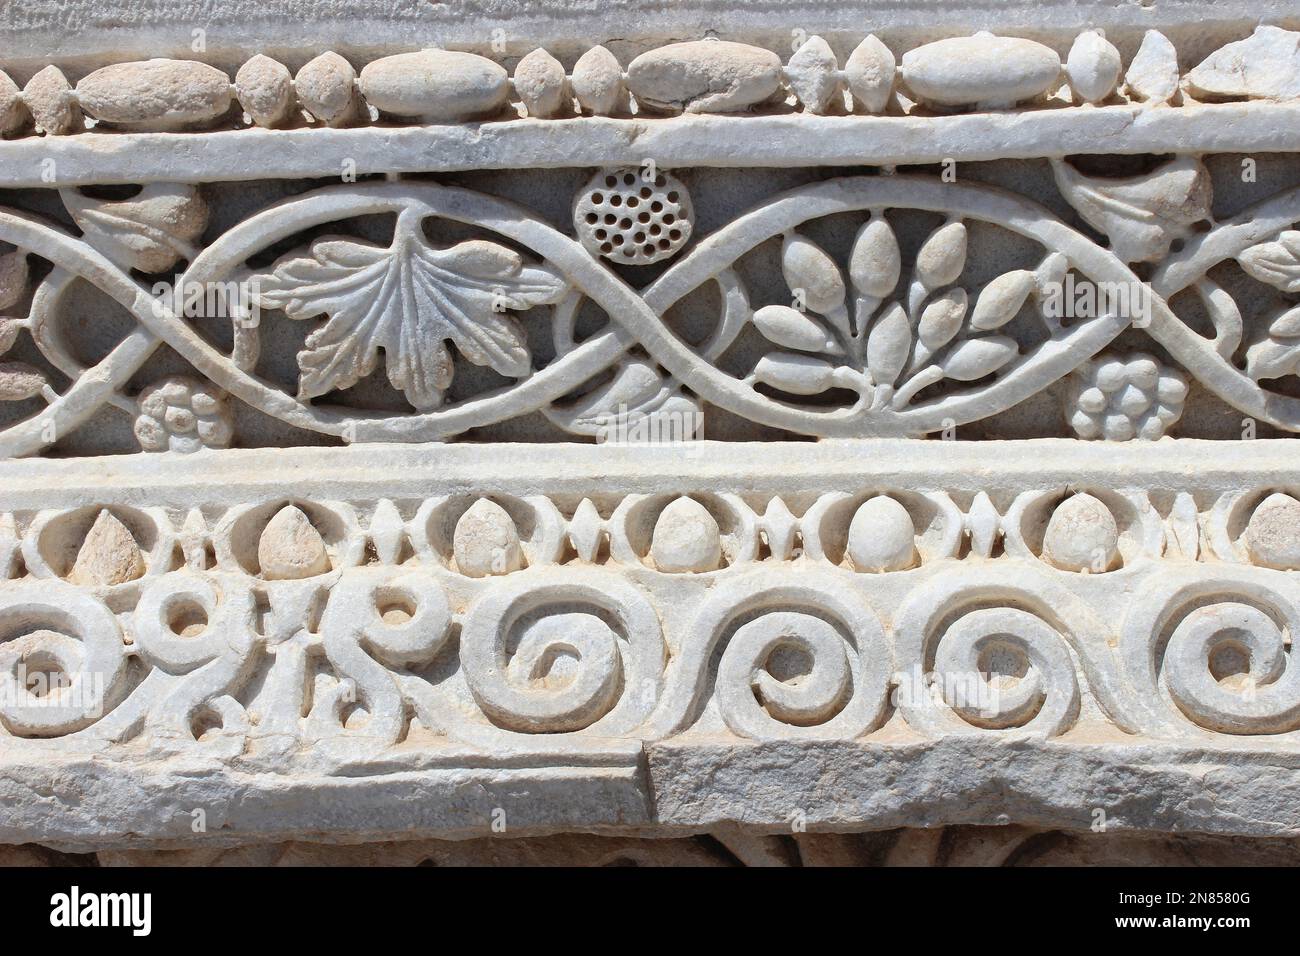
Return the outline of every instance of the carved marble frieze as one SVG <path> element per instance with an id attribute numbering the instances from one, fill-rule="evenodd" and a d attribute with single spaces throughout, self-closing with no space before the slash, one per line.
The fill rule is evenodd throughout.
<path id="1" fill-rule="evenodd" d="M 1007 437 L 1075 435 L 1080 438 L 1240 437 L 1244 420 L 1282 434 L 1300 427 L 1294 378 L 1300 187 L 1282 189 L 1220 220 L 1212 209 L 1214 176 L 1202 158 L 1182 156 L 1123 179 L 1088 175 L 1063 160 L 1043 164 L 1075 226 L 1038 202 L 994 185 L 915 173 L 834 176 L 778 193 L 692 242 L 699 198 L 673 173 L 627 167 L 604 169 L 574 189 L 570 235 L 535 212 L 477 189 L 415 181 L 340 184 L 307 190 L 266 206 L 213 236 L 202 186 L 151 183 L 129 199 L 103 198 L 69 186 L 58 193 L 81 236 L 18 209 L 0 212 L 0 229 L 16 248 L 3 261 L 6 361 L 2 382 L 8 420 L 0 446 L 10 457 L 81 446 L 80 428 L 108 417 L 111 424 L 92 438 L 96 451 L 189 451 L 240 444 L 237 413 L 258 417 L 242 443 L 423 442 L 528 432 L 481 430 L 527 416 L 545 419 L 532 440 L 730 437 L 708 423 L 713 409 L 778 435 L 853 438 L 939 435 L 976 422 L 1006 422 L 1039 399 L 1055 407 Z M 1220 423 L 1179 424 L 1192 386 L 1199 415 Z M 638 288 L 621 272 L 653 266 L 658 274 Z M 263 418 L 277 423 L 271 439 L 256 436 Z M 79 332 L 89 314 L 102 328 Z"/>
<path id="2" fill-rule="evenodd" d="M 0 815 L 0 842 L 38 842 L 71 852 L 194 851 L 320 839 L 352 843 L 485 836 L 501 817 L 527 838 L 578 830 L 689 859 L 836 857 L 853 849 L 817 832 L 1017 825 L 990 860 L 1027 854 L 1058 830 L 1087 858 L 1098 814 L 1121 831 L 1191 830 L 1219 836 L 1293 837 L 1300 826 L 1300 669 L 1291 663 L 1300 615 L 1300 473 L 1292 438 L 1300 424 L 1300 23 L 1023 30 L 802 30 L 786 50 L 751 34 L 510 48 L 256 51 L 244 43 L 213 56 L 51 58 L 0 74 L 0 777 L 21 781 Z"/>

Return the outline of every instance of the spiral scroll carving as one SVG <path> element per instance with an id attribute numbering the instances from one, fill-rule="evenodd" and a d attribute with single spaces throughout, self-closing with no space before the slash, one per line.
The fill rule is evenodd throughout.
<path id="1" fill-rule="evenodd" d="M 123 689 L 126 658 L 119 627 L 111 611 L 96 598 L 55 581 L 16 586 L 0 594 L 0 632 L 16 635 L 0 643 L 0 720 L 11 734 L 28 737 L 53 737 L 71 733 L 97 722 L 117 701 Z"/>
<path id="2" fill-rule="evenodd" d="M 1300 631 L 1300 610 L 1288 595 L 1293 586 L 1283 573 L 1265 571 L 1251 577 L 1236 570 L 1186 575 L 1180 580 L 1147 589 L 1125 622 L 1126 659 L 1135 679 L 1143 681 L 1154 698 L 1168 700 L 1164 730 L 1175 733 L 1188 722 L 1210 732 L 1240 735 L 1286 733 L 1300 728 L 1300 670 L 1293 659 L 1293 642 Z"/>
<path id="3" fill-rule="evenodd" d="M 473 697 L 492 722 L 505 729 L 527 733 L 561 733 L 581 730 L 609 733 L 626 732 L 644 720 L 658 700 L 665 650 L 658 617 L 652 606 L 633 586 L 614 577 L 586 574 L 578 581 L 567 575 L 528 580 L 487 593 L 469 611 L 461 634 L 461 662 Z"/>

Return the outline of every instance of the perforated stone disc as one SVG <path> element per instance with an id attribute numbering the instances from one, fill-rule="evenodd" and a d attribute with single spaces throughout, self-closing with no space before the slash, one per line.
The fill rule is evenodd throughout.
<path id="1" fill-rule="evenodd" d="M 641 168 L 605 169 L 594 176 L 575 197 L 574 222 L 578 238 L 590 252 L 616 262 L 639 265 L 649 264 L 673 256 L 686 244 L 692 232 L 694 214 L 688 191 L 675 176 L 659 171 L 649 178 Z"/>

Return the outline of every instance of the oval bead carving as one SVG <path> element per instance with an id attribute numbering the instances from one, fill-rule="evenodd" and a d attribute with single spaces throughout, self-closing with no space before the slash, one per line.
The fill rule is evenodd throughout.
<path id="1" fill-rule="evenodd" d="M 451 122 L 491 113 L 504 105 L 508 92 L 508 77 L 504 68 L 492 61 L 474 54 L 439 50 L 429 50 L 384 57 L 365 66 L 360 73 L 360 88 L 368 103 L 382 112 L 405 117 L 419 117 L 430 122 Z"/>
<path id="2" fill-rule="evenodd" d="M 1121 69 L 1121 59 L 1118 51 L 1099 31 L 1086 31 L 1077 38 L 1067 57 L 1066 70 L 1071 88 L 1078 99 L 1095 104 L 1105 99 L 1116 89 Z"/>
<path id="3" fill-rule="evenodd" d="M 927 102 L 946 106 L 977 105 L 991 108 L 1008 107 L 1048 92 L 1061 75 L 1060 57 L 1047 46 L 1025 39 L 994 36 L 988 33 L 979 33 L 971 37 L 952 38 L 930 43 L 904 54 L 901 63 L 901 77 L 912 93 Z"/>
<path id="4" fill-rule="evenodd" d="M 292 77 L 284 65 L 266 56 L 259 54 L 246 62 L 239 70 L 235 78 L 236 93 L 242 107 L 249 115 L 253 122 L 262 127 L 272 128 L 283 124 L 290 118 L 295 101 Z"/>
<path id="5" fill-rule="evenodd" d="M 154 59 L 146 61 L 116 64 L 96 70 L 81 80 L 76 88 L 79 103 L 86 112 L 100 121 L 129 128 L 168 130 L 209 123 L 223 116 L 229 109 L 231 102 L 231 83 L 226 74 L 209 65 L 195 61 Z"/>
<path id="6" fill-rule="evenodd" d="M 628 67 L 627 84 L 641 106 L 668 112 L 722 113 L 742 110 L 766 100 L 780 89 L 782 69 L 780 58 L 769 50 L 733 42 L 700 40 L 673 44 L 641 54 Z"/>
<path id="7" fill-rule="evenodd" d="M 896 68 L 894 55 L 875 35 L 870 35 L 851 53 L 845 65 L 844 76 L 853 98 L 855 106 L 862 111 L 873 114 L 883 113 L 888 105 L 893 90 Z"/>
<path id="8" fill-rule="evenodd" d="M 356 92 L 356 72 L 349 62 L 335 52 L 329 51 L 319 55 L 301 68 L 295 78 L 296 93 L 304 106 L 316 119 L 330 127 L 342 127 L 359 117 L 360 105 Z"/>
<path id="9" fill-rule="evenodd" d="M 31 114 L 37 127 L 48 135 L 67 135 L 79 132 L 83 129 L 84 114 L 78 103 L 75 93 L 63 72 L 51 64 L 40 71 L 28 81 L 23 90 L 23 100 Z"/>
<path id="10" fill-rule="evenodd" d="M 622 68 L 617 59 L 604 46 L 596 46 L 584 53 L 575 64 L 570 80 L 573 92 L 583 110 L 594 115 L 609 115 L 626 106 L 626 89 L 624 85 Z"/>
<path id="11" fill-rule="evenodd" d="M 529 116 L 543 118 L 556 116 L 564 109 L 568 84 L 562 64 L 545 50 L 539 48 L 524 56 L 515 68 L 514 79 L 515 88 Z"/>

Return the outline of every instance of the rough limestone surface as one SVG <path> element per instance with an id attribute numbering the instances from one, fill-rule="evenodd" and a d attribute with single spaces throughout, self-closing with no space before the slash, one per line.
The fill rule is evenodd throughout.
<path id="1" fill-rule="evenodd" d="M 1289 1 L 811 3 L 473 0 L 457 5 L 293 0 L 65 1 L 54 19 L 38 3 L 15 6 L 0 35 L 0 862 L 27 865 L 1072 865 L 1300 863 L 1300 457 L 1300 16 Z"/>

